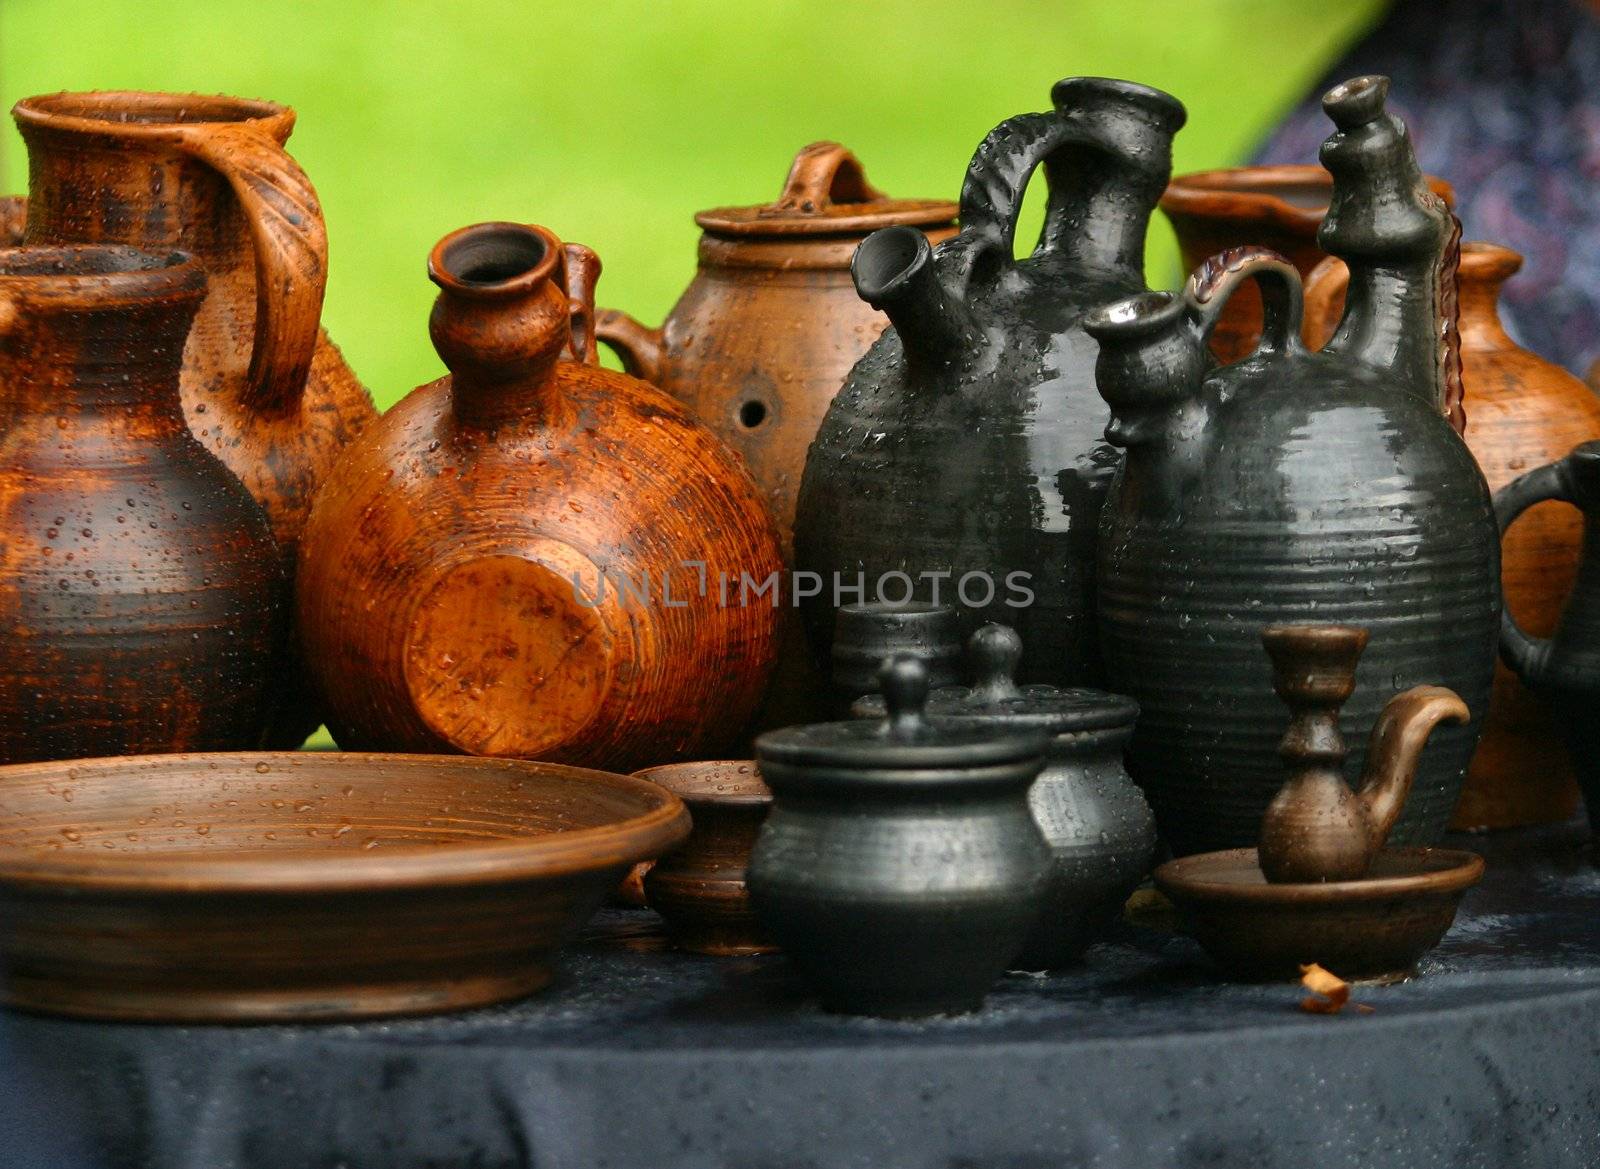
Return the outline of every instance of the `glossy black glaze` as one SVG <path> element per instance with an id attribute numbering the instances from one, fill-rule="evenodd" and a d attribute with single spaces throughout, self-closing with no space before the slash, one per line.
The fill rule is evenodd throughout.
<path id="1" fill-rule="evenodd" d="M 1090 684 L 1099 680 L 1092 612 L 1096 520 L 1119 454 L 1103 440 L 1108 411 L 1093 391 L 1094 344 L 1080 326 L 1086 309 L 1144 288 L 1143 255 L 1147 223 L 1169 176 L 1171 139 L 1186 117 L 1179 102 L 1156 89 L 1099 78 L 1071 78 L 1055 85 L 1053 112 L 1018 115 L 995 129 L 973 155 L 961 196 L 961 233 L 932 252 L 922 234 L 910 228 L 884 228 L 862 243 L 851 266 L 859 294 L 889 315 L 892 325 L 850 373 L 810 448 L 798 503 L 795 566 L 849 582 L 863 572 L 869 591 L 883 573 L 903 572 L 916 582 L 918 600 L 957 603 L 965 632 L 997 617 L 1016 625 L 1032 651 L 1023 681 Z M 1013 259 L 1013 236 L 1026 182 L 1041 165 L 1051 193 L 1041 240 L 1028 259 Z M 826 588 L 806 608 L 808 632 L 825 657 L 832 628 L 831 592 Z M 1010 573 L 1029 573 L 1025 593 L 1006 584 Z"/>
<path id="2" fill-rule="evenodd" d="M 1373 647 L 1360 663 L 1356 696 L 1343 709 L 1341 725 L 1349 741 L 1363 745 L 1389 696 L 1417 684 L 1443 684 L 1458 692 L 1474 713 L 1471 725 L 1442 729 L 1428 752 L 1392 841 L 1433 843 L 1448 823 L 1488 700 L 1500 600 L 1498 549 L 1488 490 L 1475 461 L 1444 415 L 1460 405 L 1453 315 L 1456 226 L 1448 211 L 1423 183 L 1402 124 L 1383 110 L 1384 79 L 1362 78 L 1334 88 L 1324 102 L 1338 128 L 1321 151 L 1335 188 L 1319 241 L 1352 269 L 1351 292 L 1340 328 L 1322 352 L 1308 353 L 1299 342 L 1301 284 L 1292 266 L 1273 253 L 1248 248 L 1214 258 L 1195 273 L 1184 296 L 1149 294 L 1108 306 L 1091 317 L 1088 330 L 1100 340 L 1099 387 L 1116 415 L 1107 434 L 1128 452 L 1105 509 L 1099 547 L 1100 622 L 1111 687 L 1136 697 L 1142 710 L 1129 760 L 1177 854 L 1254 845 L 1263 812 L 1283 781 L 1277 751 L 1282 718 L 1258 639 L 1274 623 L 1347 623 L 1370 628 Z M 1248 277 L 1260 282 L 1267 326 L 1259 350 L 1239 363 L 1207 373 L 1206 339 L 1230 292 Z"/>
<path id="3" fill-rule="evenodd" d="M 1581 444 L 1563 459 L 1530 472 L 1507 484 L 1493 499 L 1501 530 L 1507 529 L 1524 510 L 1547 499 L 1570 503 L 1585 513 L 1584 536 L 1578 576 L 1551 638 L 1535 639 L 1518 627 L 1508 609 L 1501 617 L 1501 652 L 1506 662 L 1551 709 L 1567 743 L 1592 828 L 1600 835 L 1600 441 Z"/>
<path id="4" fill-rule="evenodd" d="M 1124 768 L 1123 755 L 1139 711 L 1136 702 L 1123 696 L 1086 688 L 1061 688 L 1040 684 L 1018 687 L 1014 678 L 1022 652 L 1021 640 L 1011 628 L 992 623 L 977 630 L 967 643 L 974 685 L 933 691 L 926 708 L 930 718 L 949 725 L 992 728 L 995 732 L 1037 730 L 1052 735 L 1045 766 L 1029 793 L 1029 805 L 1054 856 L 1053 876 L 1042 900 L 1041 916 L 1012 968 L 1026 970 L 1056 969 L 1077 961 L 1085 947 L 1117 918 L 1130 894 L 1153 866 L 1157 839 L 1152 811 Z M 883 697 L 873 694 L 857 701 L 851 712 L 858 717 L 884 717 Z"/>
<path id="5" fill-rule="evenodd" d="M 1045 734 L 937 725 L 925 719 L 926 671 L 917 657 L 901 653 L 885 664 L 880 680 L 889 715 L 880 722 L 853 721 L 786 728 L 755 740 L 761 771 L 776 800 L 749 861 L 747 885 L 760 922 L 817 990 L 826 1008 L 849 1013 L 906 1017 L 977 1010 L 985 993 L 1018 954 L 1035 922 L 1050 873 L 1051 853 L 1028 807 L 1027 791 L 1044 764 Z"/>
<path id="6" fill-rule="evenodd" d="M 884 659 L 902 652 L 916 655 L 926 666 L 930 690 L 957 684 L 962 680 L 962 642 L 959 622 L 953 606 L 916 603 L 897 605 L 876 602 L 846 604 L 837 610 L 831 650 L 831 681 L 837 709 L 844 714 L 856 699 L 877 693 L 877 676 Z"/>

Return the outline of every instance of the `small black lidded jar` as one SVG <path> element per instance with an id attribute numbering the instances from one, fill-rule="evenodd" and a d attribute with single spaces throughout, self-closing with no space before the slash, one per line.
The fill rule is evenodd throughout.
<path id="1" fill-rule="evenodd" d="M 962 649 L 961 630 L 956 610 L 951 605 L 910 602 L 895 604 L 877 601 L 846 604 L 837 610 L 831 653 L 831 681 L 838 714 L 845 715 L 858 697 L 878 694 L 877 672 L 885 660 L 897 653 L 909 653 L 922 660 L 928 672 L 928 686 L 933 689 L 962 682 Z"/>
<path id="2" fill-rule="evenodd" d="M 1051 735 L 1046 766 L 1030 790 L 1029 805 L 1054 855 L 1052 877 L 1042 900 L 1039 921 L 1013 968 L 1045 971 L 1069 965 L 1121 912 L 1128 897 L 1148 873 L 1156 858 L 1157 836 L 1153 813 L 1125 769 L 1123 756 L 1139 712 L 1134 699 L 1100 690 L 1039 685 L 1019 686 L 1013 681 L 1023 648 L 1018 634 L 1009 627 L 991 623 L 977 629 L 968 640 L 967 659 L 975 685 L 934 690 L 925 708 L 929 718 L 942 725 L 1003 732 L 1034 731 Z M 883 717 L 882 697 L 868 696 L 853 705 L 858 718 Z"/>
<path id="3" fill-rule="evenodd" d="M 1028 790 L 1043 766 L 1048 737 L 1043 732 L 935 725 L 926 718 L 927 668 L 914 654 L 898 654 L 882 665 L 878 681 L 886 698 L 887 718 L 789 727 L 757 738 L 756 756 L 776 800 L 750 860 L 747 883 L 759 919 L 832 1010 L 893 1018 L 977 1011 L 987 990 L 1014 962 L 1036 921 L 1051 872 L 1051 852 L 1028 805 Z"/>

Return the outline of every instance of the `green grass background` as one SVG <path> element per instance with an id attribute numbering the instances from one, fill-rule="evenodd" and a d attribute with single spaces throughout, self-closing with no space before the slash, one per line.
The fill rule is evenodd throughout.
<path id="1" fill-rule="evenodd" d="M 485 218 L 536 221 L 599 250 L 605 265 L 599 299 L 656 323 L 693 274 L 696 209 L 775 198 L 795 149 L 813 139 L 840 139 L 862 158 L 871 181 L 894 195 L 954 198 L 973 147 L 994 124 L 1017 112 L 1047 108 L 1050 83 L 1069 74 L 1103 74 L 1145 81 L 1178 95 L 1191 113 L 1175 149 L 1179 170 L 1237 163 L 1342 49 L 1377 17 L 1383 0 L 1238 0 L 921 0 L 586 0 L 582 3 L 392 0 L 0 0 L 0 97 L 8 107 L 21 96 L 60 89 L 135 88 L 220 92 L 285 101 L 301 115 L 290 147 L 318 187 L 329 225 L 332 256 L 325 322 L 382 406 L 442 371 L 425 333 L 432 288 L 423 274 L 428 247 L 448 229 Z M 23 190 L 26 170 L 21 141 L 10 128 L 0 132 L 0 188 Z M 1160 223 L 1150 243 L 1153 282 L 1177 277 L 1172 241 Z"/>

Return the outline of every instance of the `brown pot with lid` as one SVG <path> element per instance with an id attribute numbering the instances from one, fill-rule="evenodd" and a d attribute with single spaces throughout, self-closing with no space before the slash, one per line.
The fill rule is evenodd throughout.
<path id="1" fill-rule="evenodd" d="M 1520 254 L 1496 244 L 1474 241 L 1462 243 L 1458 269 L 1459 332 L 1466 425 L 1464 437 L 1492 491 L 1498 491 L 1531 469 L 1560 459 L 1577 444 L 1600 438 L 1600 399 L 1574 375 L 1516 344 L 1501 324 L 1498 308 L 1501 287 L 1523 266 Z M 1470 765 L 1452 826 L 1463 829 L 1503 828 L 1565 820 L 1577 809 L 1578 789 L 1559 729 L 1547 709 L 1503 662 L 1498 661 L 1483 736 Z M 1525 629 L 1538 638 L 1552 635 L 1578 572 L 1584 533 L 1583 513 L 1555 502 L 1536 504 L 1503 538 L 1501 576 L 1505 605 Z M 1329 336 L 1342 308 L 1349 273 L 1342 261 L 1330 257 L 1316 267 L 1306 285 L 1306 333 Z"/>
<path id="2" fill-rule="evenodd" d="M 180 386 L 184 413 L 194 435 L 236 475 L 267 513 L 291 579 L 312 494 L 344 446 L 376 415 L 372 401 L 319 325 L 328 263 L 327 234 L 316 192 L 284 146 L 295 124 L 295 111 L 276 103 L 230 97 L 129 91 L 61 93 L 25 98 L 12 109 L 30 157 L 25 242 L 31 245 L 123 244 L 159 251 L 178 248 L 195 256 L 205 271 L 207 289 L 184 352 Z M 296 746 L 320 721 L 298 668 L 278 694 L 279 713 L 267 745 Z M 7 211 L 0 211 L 0 235 L 6 232 Z M 8 216 L 15 221 L 22 209 L 13 203 Z"/>
<path id="3" fill-rule="evenodd" d="M 1175 231 L 1185 271 L 1193 271 L 1212 256 L 1242 246 L 1264 246 L 1286 257 L 1305 279 L 1328 256 L 1319 246 L 1316 237 L 1334 189 L 1332 175 L 1320 165 L 1273 165 L 1210 170 L 1173 177 L 1159 204 Z M 1212 334 L 1211 349 L 1224 364 L 1240 360 L 1254 351 L 1261 335 L 1262 309 L 1258 290 L 1248 285 L 1233 296 Z M 1453 209 L 1454 193 L 1448 181 L 1425 175 L 1429 187 Z M 1328 337 L 1312 335 L 1312 321 L 1307 317 L 1307 342 L 1318 348 Z M 1334 306 L 1333 320 L 1336 324 L 1342 300 Z"/>
<path id="4" fill-rule="evenodd" d="M 779 199 L 771 204 L 704 210 L 694 217 L 701 229 L 697 274 L 659 329 L 649 329 L 620 311 L 604 310 L 598 316 L 597 336 L 619 353 L 628 372 L 651 382 L 683 402 L 742 455 L 770 505 L 788 561 L 794 508 L 806 451 L 845 374 L 883 330 L 888 318 L 856 296 L 848 268 L 857 243 L 876 229 L 893 225 L 919 226 L 934 243 L 953 235 L 957 206 L 950 201 L 890 198 L 871 186 L 854 154 L 836 142 L 817 142 L 798 152 Z"/>

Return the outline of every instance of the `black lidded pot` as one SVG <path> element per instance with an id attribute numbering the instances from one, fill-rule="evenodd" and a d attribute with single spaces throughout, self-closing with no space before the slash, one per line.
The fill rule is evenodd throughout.
<path id="1" fill-rule="evenodd" d="M 1030 790 L 1029 806 L 1053 854 L 1052 877 L 1041 899 L 1041 916 L 1013 968 L 1044 971 L 1070 965 L 1121 912 L 1128 897 L 1148 873 L 1155 859 L 1157 839 L 1153 813 L 1125 769 L 1123 755 L 1138 716 L 1138 704 L 1128 697 L 1090 688 L 1061 688 L 1042 684 L 1019 687 L 1014 680 L 1023 649 L 1020 637 L 1011 627 L 990 623 L 979 628 L 967 642 L 967 660 L 975 685 L 934 690 L 925 708 L 929 718 L 942 725 L 1002 733 L 1042 732 L 1050 736 L 1046 766 Z M 857 701 L 852 712 L 862 718 L 883 717 L 883 699 L 870 695 Z"/>
<path id="2" fill-rule="evenodd" d="M 1028 790 L 1044 765 L 1046 734 L 939 725 L 926 719 L 927 669 L 916 656 L 900 653 L 883 664 L 878 681 L 887 701 L 887 718 L 790 727 L 758 737 L 755 752 L 776 800 L 752 855 L 746 880 L 758 918 L 831 1010 L 892 1018 L 977 1011 L 987 990 L 1012 964 L 1034 926 L 1051 871 L 1051 853 L 1028 805 Z"/>

